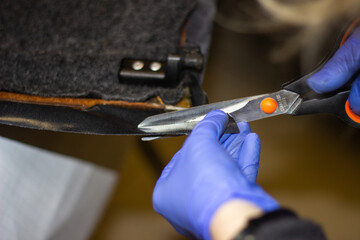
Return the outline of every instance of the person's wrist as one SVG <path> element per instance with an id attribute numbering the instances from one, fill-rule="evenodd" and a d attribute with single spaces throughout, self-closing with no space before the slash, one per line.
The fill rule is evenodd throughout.
<path id="1" fill-rule="evenodd" d="M 247 224 L 251 219 L 260 217 L 264 213 L 262 209 L 248 201 L 240 199 L 232 199 L 219 206 L 213 215 L 210 221 L 210 234 L 213 240 L 225 240 L 231 239 L 236 236 L 239 232 L 246 228 Z"/>
<path id="2" fill-rule="evenodd" d="M 250 204 L 260 209 L 265 212 L 269 212 L 279 208 L 278 203 L 260 187 L 258 185 L 247 182 L 243 182 L 242 185 L 233 185 L 224 187 L 215 191 L 212 186 L 208 186 L 201 181 L 197 181 L 196 186 L 193 186 L 194 191 L 191 192 L 192 199 L 189 210 L 190 217 L 196 238 L 206 239 L 207 240 L 212 239 L 210 229 L 211 222 L 217 211 L 225 204 L 235 199 L 241 201 L 248 203 L 246 207 Z M 236 216 L 237 216 L 244 211 L 240 211 Z M 202 189 L 202 191 L 196 190 L 197 189 Z"/>

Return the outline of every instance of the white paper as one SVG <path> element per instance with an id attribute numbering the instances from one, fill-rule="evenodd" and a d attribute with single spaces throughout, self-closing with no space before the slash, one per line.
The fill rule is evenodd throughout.
<path id="1" fill-rule="evenodd" d="M 29 239 L 36 240 L 52 239 L 56 240 L 69 239 L 87 239 L 91 233 L 99 217 L 114 184 L 116 180 L 116 176 L 114 172 L 65 156 L 40 149 L 0 137 L 0 239 L 13 240 Z"/>

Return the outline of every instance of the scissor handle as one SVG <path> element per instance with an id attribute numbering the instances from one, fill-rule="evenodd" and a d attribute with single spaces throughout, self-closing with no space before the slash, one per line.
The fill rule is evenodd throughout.
<path id="1" fill-rule="evenodd" d="M 304 100 L 297 110 L 293 112 L 293 115 L 301 115 L 312 114 L 323 113 L 332 114 L 337 116 L 350 125 L 357 128 L 360 128 L 360 116 L 356 115 L 349 107 L 348 98 L 350 91 L 344 91 L 336 94 L 330 97 L 321 99 L 316 99 Z"/>
<path id="2" fill-rule="evenodd" d="M 322 68 L 326 63 L 344 43 L 351 34 L 354 29 L 360 24 L 360 16 L 348 26 L 337 39 L 331 50 L 328 54 L 315 68 L 312 72 L 294 81 L 286 83 L 282 87 L 285 89 L 300 94 L 304 101 L 294 115 L 310 114 L 317 113 L 328 113 L 335 114 L 349 124 L 360 129 L 360 116 L 354 113 L 349 107 L 348 98 L 351 85 L 347 84 L 341 89 L 332 93 L 320 94 L 315 93 L 307 84 L 307 79 Z"/>

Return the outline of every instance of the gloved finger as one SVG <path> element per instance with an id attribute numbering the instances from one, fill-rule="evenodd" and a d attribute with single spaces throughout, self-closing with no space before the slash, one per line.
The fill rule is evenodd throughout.
<path id="1" fill-rule="evenodd" d="M 251 133 L 246 136 L 246 137 L 242 145 L 240 153 L 238 160 L 238 164 L 243 174 L 247 179 L 248 181 L 252 183 L 256 183 L 256 179 L 259 167 L 260 151 L 260 140 L 257 134 L 255 133 Z"/>
<path id="2" fill-rule="evenodd" d="M 246 136 L 246 135 L 250 133 L 251 131 L 249 124 L 246 122 L 241 122 L 236 124 L 239 130 L 239 133 L 235 134 L 227 134 L 225 135 L 229 135 L 225 140 L 221 142 L 226 149 L 227 149 L 231 146 L 230 145 L 234 146 L 234 144 L 232 144 L 236 138 L 237 139 L 242 138 L 243 141 Z M 220 139 L 223 140 L 223 137 Z"/>
<path id="3" fill-rule="evenodd" d="M 213 110 L 205 116 L 203 120 L 198 123 L 193 130 L 189 138 L 195 140 L 203 137 L 210 140 L 214 140 L 218 141 L 226 128 L 228 122 L 228 118 L 227 114 L 222 111 L 218 110 Z"/>
<path id="4" fill-rule="evenodd" d="M 316 73 L 307 80 L 308 84 L 315 92 L 319 93 L 323 93 L 333 91 L 339 88 L 349 81 L 354 74 L 360 69 L 360 28 L 357 28 L 351 36 L 347 40 L 337 51 L 334 55 L 324 66 L 320 71 Z"/>
<path id="5" fill-rule="evenodd" d="M 349 97 L 349 101 L 350 107 L 355 114 L 360 115 L 360 74 L 353 83 L 352 86 Z"/>
<path id="6" fill-rule="evenodd" d="M 235 134 L 227 133 L 225 135 L 224 133 L 221 137 L 219 141 L 220 144 L 222 144 L 228 140 L 226 139 L 228 139 Z"/>
<path id="7" fill-rule="evenodd" d="M 226 134 L 228 135 L 226 139 L 224 141 L 223 137 L 221 137 L 220 142 L 220 143 L 227 152 L 230 152 L 231 151 L 231 147 L 232 147 L 236 144 L 230 144 L 234 141 L 240 142 L 237 140 L 236 139 L 240 137 L 240 133 L 235 133 L 233 134 Z"/>
<path id="8" fill-rule="evenodd" d="M 239 156 L 240 150 L 246 136 L 251 132 L 249 124 L 245 122 L 241 122 L 237 124 L 237 125 L 239 129 L 240 133 L 236 134 L 232 134 L 223 144 L 223 146 L 227 152 L 231 155 L 231 157 L 237 160 Z"/>

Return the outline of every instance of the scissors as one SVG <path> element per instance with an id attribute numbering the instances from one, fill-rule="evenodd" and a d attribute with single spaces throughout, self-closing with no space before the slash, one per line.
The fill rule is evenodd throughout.
<path id="1" fill-rule="evenodd" d="M 188 109 L 165 113 L 151 116 L 147 118 L 138 125 L 138 129 L 155 138 L 162 136 L 172 136 L 185 135 L 189 134 L 196 124 L 204 118 L 206 114 L 215 109 L 224 111 L 229 117 L 229 123 L 224 133 L 238 133 L 239 131 L 236 125 L 237 122 L 248 122 L 284 114 L 287 114 L 295 116 L 299 115 L 325 113 L 335 115 L 354 127 L 360 128 L 360 116 L 357 115 L 350 109 L 348 99 L 351 85 L 349 84 L 339 90 L 325 94 L 316 94 L 307 84 L 307 79 L 322 68 L 325 63 L 329 60 L 336 51 L 345 41 L 352 31 L 360 22 L 360 18 L 358 18 L 340 36 L 326 58 L 310 73 L 293 81 L 284 84 L 281 90 L 276 92 L 226 101 L 194 107 Z M 151 137 L 146 139 L 151 141 Z"/>

